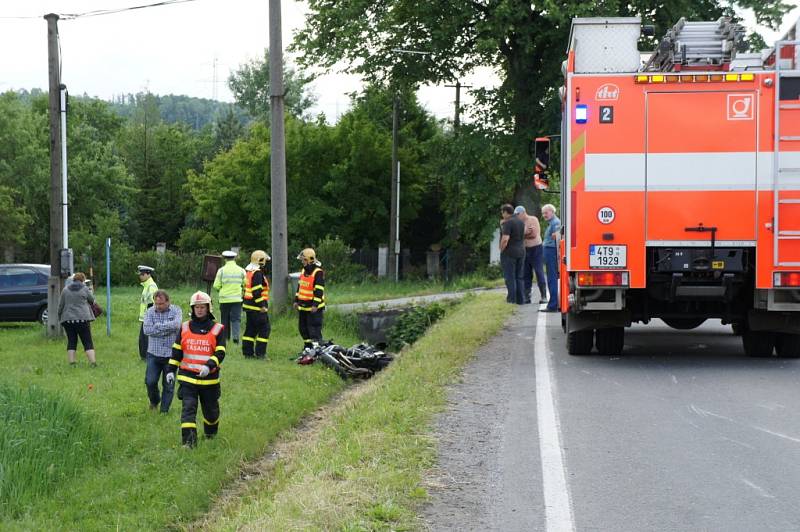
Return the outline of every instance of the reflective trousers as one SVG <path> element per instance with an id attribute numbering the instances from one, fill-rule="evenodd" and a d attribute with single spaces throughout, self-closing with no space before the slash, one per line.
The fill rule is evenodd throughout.
<path id="1" fill-rule="evenodd" d="M 271 329 L 268 313 L 256 311 L 246 310 L 246 325 L 244 334 L 242 337 L 242 352 L 243 356 L 248 357 L 265 358 Z"/>
<path id="2" fill-rule="evenodd" d="M 299 310 L 299 331 L 304 344 L 304 348 L 312 346 L 313 342 L 322 342 L 323 310 L 319 310 L 314 312 Z"/>
<path id="3" fill-rule="evenodd" d="M 219 401 L 221 389 L 219 384 L 209 385 L 197 385 L 180 381 L 178 396 L 182 401 L 181 427 L 182 437 L 182 444 L 192 447 L 197 443 L 197 431 L 196 416 L 199 402 L 202 409 L 204 434 L 209 439 L 218 433 L 220 412 Z"/>

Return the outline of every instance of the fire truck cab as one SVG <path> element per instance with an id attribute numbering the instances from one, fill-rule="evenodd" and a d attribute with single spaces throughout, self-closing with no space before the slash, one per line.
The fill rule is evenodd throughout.
<path id="1" fill-rule="evenodd" d="M 675 329 L 693 329 L 708 319 L 720 319 L 742 337 L 745 352 L 751 356 L 800 357 L 800 40 L 800 21 L 775 47 L 758 54 L 736 53 L 744 29 L 725 18 L 712 22 L 679 21 L 649 57 L 637 49 L 643 26 L 639 18 L 583 18 L 573 19 L 562 90 L 562 147 L 560 304 L 569 354 L 588 355 L 594 347 L 605 356 L 622 353 L 626 326 L 659 318 Z"/>

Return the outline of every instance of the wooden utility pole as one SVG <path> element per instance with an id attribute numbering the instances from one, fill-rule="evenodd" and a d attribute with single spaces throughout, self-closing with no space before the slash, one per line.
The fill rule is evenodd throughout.
<path id="1" fill-rule="evenodd" d="M 388 277 L 396 282 L 399 278 L 399 260 L 400 247 L 398 230 L 399 208 L 399 167 L 398 154 L 399 140 L 398 136 L 399 122 L 399 96 L 396 89 L 393 96 L 392 133 L 392 149 L 391 156 L 392 160 L 391 177 L 390 210 L 390 223 L 388 263 Z"/>
<path id="2" fill-rule="evenodd" d="M 287 303 L 288 283 L 287 224 L 284 113 L 284 91 L 282 69 L 281 0 L 269 0 L 270 99 L 271 115 L 271 174 L 271 222 L 272 244 L 272 269 L 271 306 L 273 311 L 279 313 L 285 309 Z"/>
<path id="3" fill-rule="evenodd" d="M 446 85 L 446 87 L 456 88 L 455 106 L 454 121 L 453 123 L 454 127 L 454 132 L 458 130 L 460 126 L 460 112 L 461 108 L 460 101 L 460 96 L 461 88 L 472 88 L 468 85 L 461 85 L 459 80 L 457 80 L 455 85 Z"/>
<path id="4" fill-rule="evenodd" d="M 63 280 L 61 274 L 61 251 L 64 246 L 63 240 L 62 207 L 63 195 L 61 171 L 62 159 L 61 122 L 60 103 L 60 64 L 57 22 L 60 16 L 52 13 L 44 16 L 47 21 L 49 80 L 50 163 L 50 241 L 49 250 L 51 270 L 48 285 L 48 302 L 47 335 L 51 337 L 59 337 L 62 333 L 57 313 L 58 302 L 63 286 Z"/>

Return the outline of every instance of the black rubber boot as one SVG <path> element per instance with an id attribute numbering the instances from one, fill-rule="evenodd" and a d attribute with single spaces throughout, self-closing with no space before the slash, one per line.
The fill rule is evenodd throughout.
<path id="1" fill-rule="evenodd" d="M 197 432 L 195 428 L 181 428 L 182 436 L 182 445 L 189 448 L 194 448 L 197 443 Z"/>
<path id="2" fill-rule="evenodd" d="M 212 424 L 204 420 L 204 433 L 206 438 L 209 439 L 215 437 L 218 431 L 219 425 L 219 421 L 218 419 Z"/>

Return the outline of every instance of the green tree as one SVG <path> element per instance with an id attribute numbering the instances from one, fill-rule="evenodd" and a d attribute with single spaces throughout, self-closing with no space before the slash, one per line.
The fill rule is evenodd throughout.
<path id="1" fill-rule="evenodd" d="M 316 244 L 325 236 L 337 236 L 352 246 L 376 246 L 387 241 L 389 221 L 391 138 L 391 94 L 383 89 L 372 87 L 354 101 L 353 107 L 335 126 L 327 125 L 322 117 L 314 121 L 303 121 L 290 116 L 286 122 L 287 195 L 289 243 L 297 247 Z M 224 246 L 239 245 L 247 249 L 269 246 L 270 222 L 269 165 L 269 129 L 259 122 L 227 152 L 222 152 L 205 164 L 202 172 L 189 172 L 189 187 L 195 206 L 191 219 L 193 223 L 182 232 L 181 246 L 196 249 L 219 249 Z M 431 204 L 426 198 L 436 193 L 432 147 L 441 133 L 434 119 L 420 107 L 412 93 L 402 96 L 403 121 L 400 158 L 402 162 L 401 238 L 405 238 L 412 229 L 412 220 L 418 219 L 422 206 Z M 437 233 L 437 227 L 426 227 L 426 239 Z"/>
<path id="2" fill-rule="evenodd" d="M 226 151 L 231 149 L 237 140 L 243 136 L 245 132 L 245 127 L 234 111 L 234 106 L 231 105 L 219 116 L 215 124 L 214 131 L 214 151 Z"/>
<path id="3" fill-rule="evenodd" d="M 253 118 L 269 122 L 270 83 L 269 76 L 269 51 L 265 50 L 263 58 L 252 60 L 243 64 L 228 77 L 228 85 L 234 96 L 238 105 L 247 110 Z M 307 84 L 311 80 L 289 66 L 284 65 L 283 77 L 285 97 L 285 106 L 287 113 L 297 117 L 301 116 L 314 104 L 314 99 L 308 92 Z"/>
<path id="4" fill-rule="evenodd" d="M 4 235 L 2 244 L 5 257 L 40 262 L 47 261 L 49 236 L 49 154 L 46 115 L 34 111 L 30 102 L 24 102 L 15 92 L 7 92 L 0 95 L 0 186 L 3 190 L 0 194 L 0 210 L 3 214 Z M 44 100 L 44 110 L 47 104 L 46 97 L 39 95 L 32 97 L 39 101 Z"/>
<path id="5" fill-rule="evenodd" d="M 5 186 L 0 186 L 0 210 L 3 214 L 3 221 L 4 229 L 0 234 L 0 249 L 4 250 L 4 260 L 11 262 L 14 260 L 14 256 L 15 248 L 26 243 L 26 235 L 32 223 L 32 219 L 17 197 L 13 189 Z"/>
<path id="6" fill-rule="evenodd" d="M 67 119 L 69 228 L 69 246 L 75 251 L 76 267 L 85 271 L 102 260 L 104 239 L 112 236 L 117 246 L 129 239 L 128 229 L 135 190 L 133 177 L 129 174 L 116 147 L 116 142 L 123 128 L 124 120 L 116 114 L 108 103 L 97 99 L 85 97 L 70 97 Z"/>
<path id="7" fill-rule="evenodd" d="M 500 74 L 500 85 L 495 89 L 474 91 L 480 103 L 477 113 L 485 129 L 495 131 L 488 138 L 502 143 L 491 149 L 505 158 L 495 160 L 494 164 L 504 169 L 497 191 L 520 190 L 528 178 L 532 165 L 528 149 L 530 140 L 542 133 L 550 133 L 557 129 L 559 110 L 557 89 L 562 83 L 561 67 L 572 17 L 605 16 L 641 16 L 646 23 L 655 24 L 658 36 L 662 35 L 682 17 L 711 20 L 724 15 L 735 16 L 734 7 L 752 9 L 759 23 L 775 28 L 790 7 L 784 0 L 737 0 L 729 2 L 718 0 L 605 0 L 590 2 L 579 0 L 531 2 L 526 0 L 442 0 L 434 2 L 419 2 L 415 0 L 355 0 L 344 2 L 309 0 L 305 28 L 296 34 L 293 48 L 300 53 L 299 64 L 304 67 L 319 65 L 328 69 L 344 64 L 345 71 L 359 74 L 369 81 L 408 87 L 454 80 L 477 67 L 490 67 Z M 481 196 L 491 182 L 478 182 L 474 188 L 461 192 Z M 397 53 L 397 49 L 425 51 L 428 55 Z M 499 191 L 495 201 L 502 199 Z"/>
<path id="8" fill-rule="evenodd" d="M 183 95 L 156 95 L 148 93 L 119 95 L 114 97 L 111 105 L 114 111 L 120 116 L 127 119 L 134 117 L 142 107 L 142 103 L 147 100 L 152 100 L 158 109 L 158 114 L 165 123 L 183 123 L 198 131 L 212 124 L 231 108 L 230 104 L 209 99 L 192 97 Z M 246 112 L 241 108 L 234 106 L 234 113 L 241 122 L 246 123 L 250 120 Z"/>
<path id="9" fill-rule="evenodd" d="M 129 230 L 136 248 L 141 249 L 152 248 L 156 242 L 166 242 L 169 246 L 176 243 L 190 207 L 187 203 L 189 196 L 185 188 L 187 172 L 191 169 L 197 170 L 202 167 L 203 160 L 211 154 L 213 141 L 209 130 L 194 131 L 185 123 L 167 124 L 161 121 L 158 109 L 154 98 L 142 100 L 142 106 L 119 134 L 118 147 L 129 173 L 134 176 L 137 192 L 132 207 Z"/>

